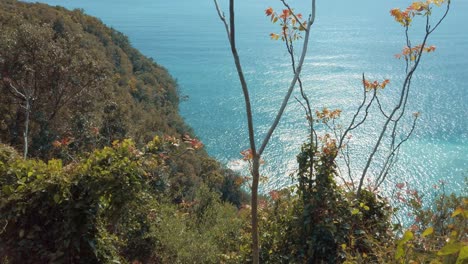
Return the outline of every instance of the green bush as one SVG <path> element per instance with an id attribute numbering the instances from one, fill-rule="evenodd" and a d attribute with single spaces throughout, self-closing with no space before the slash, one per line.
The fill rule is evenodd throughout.
<path id="1" fill-rule="evenodd" d="M 47 163 L 39 160 L 24 160 L 9 147 L 0 144 L 0 253 L 3 262 L 16 263 L 124 263 L 136 261 L 143 263 L 216 263 L 236 255 L 240 229 L 244 228 L 245 220 L 239 217 L 235 206 L 221 201 L 221 192 L 202 183 L 191 200 L 184 200 L 175 205 L 167 180 L 167 160 L 161 159 L 161 154 L 167 153 L 163 142 L 157 136 L 140 151 L 131 140 L 116 141 L 109 147 L 93 151 L 90 155 L 64 167 L 61 160 L 52 160 Z"/>
<path id="2" fill-rule="evenodd" d="M 161 204 L 156 217 L 155 226 L 159 244 L 158 250 L 161 263 L 215 263 L 226 262 L 237 263 L 237 255 L 240 236 L 240 230 L 244 229 L 245 220 L 238 216 L 236 208 L 232 205 L 221 202 L 220 195 L 212 191 L 203 184 L 197 192 L 195 200 L 191 202 L 184 202 L 178 206 L 167 204 L 169 203 Z"/>
<path id="3" fill-rule="evenodd" d="M 144 219 L 132 218 L 128 219 L 127 216 L 136 214 L 146 203 L 144 199 L 149 197 L 145 194 L 147 174 L 142 163 L 143 155 L 140 154 L 131 141 L 126 140 L 104 149 L 95 151 L 87 158 L 78 163 L 63 167 L 60 160 L 51 160 L 47 164 L 41 161 L 15 158 L 2 163 L 0 174 L 2 179 L 0 213 L 4 229 L 1 233 L 0 253 L 14 263 L 92 263 L 117 261 L 123 258 L 119 254 L 131 236 L 126 226 L 144 223 Z"/>

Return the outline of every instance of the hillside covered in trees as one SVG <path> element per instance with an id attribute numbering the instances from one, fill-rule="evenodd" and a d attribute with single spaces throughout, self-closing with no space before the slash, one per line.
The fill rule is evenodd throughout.
<path id="1" fill-rule="evenodd" d="M 138 237 L 140 243 L 157 246 L 145 233 L 150 231 L 150 226 L 141 226 L 149 220 L 133 210 L 138 207 L 141 213 L 148 213 L 142 209 L 157 199 L 168 206 L 166 216 L 177 212 L 176 205 L 194 200 L 199 190 L 204 190 L 218 202 L 229 201 L 233 209 L 241 204 L 242 195 L 236 176 L 207 155 L 201 142 L 196 139 L 178 113 L 179 98 L 177 84 L 164 68 L 135 50 L 123 34 L 102 24 L 98 19 L 83 14 L 82 10 L 69 11 L 63 8 L 12 1 L 1 1 L 0 7 L 0 154 L 1 229 L 0 258 L 2 263 L 93 263 L 112 259 L 113 251 L 124 255 L 131 251 L 128 239 L 118 232 Z M 102 167 L 93 174 L 78 172 L 80 167 L 101 154 Z M 102 214 L 111 207 L 119 211 L 112 213 L 112 224 Z M 133 183 L 138 185 L 138 198 L 123 197 L 133 192 Z M 123 231 L 117 231 L 120 220 L 132 224 Z M 114 153 L 115 148 L 130 147 L 131 153 Z M 131 210 L 123 204 L 111 205 L 116 200 L 133 205 Z M 112 177 L 122 177 L 121 185 L 117 187 Z M 128 172 L 121 174 L 113 170 L 114 165 Z M 185 225 L 185 218 L 181 216 L 179 225 Z M 104 231 L 113 224 L 113 232 Z M 107 178 L 112 187 L 101 181 Z M 148 171 L 142 167 L 147 165 L 151 167 Z"/>
<path id="2" fill-rule="evenodd" d="M 250 208 L 244 190 L 249 187 L 249 179 L 238 176 L 208 156 L 200 142 L 178 114 L 179 95 L 177 84 L 164 68 L 132 47 L 127 37 L 80 10 L 69 11 L 64 8 L 6 0 L 0 3 L 0 263 L 252 263 Z M 468 259 L 467 236 L 468 200 L 460 195 L 437 194 L 433 204 L 424 205 L 418 192 L 406 185 L 398 186 L 400 207 L 411 215 L 411 228 L 407 230 L 393 218 L 397 210 L 388 199 L 364 188 L 359 196 L 338 184 L 335 178 L 334 148 L 325 148 L 319 154 L 312 143 L 305 143 L 298 155 L 299 171 L 292 177 L 298 185 L 261 195 L 259 199 L 260 261 L 264 263 L 462 263 Z"/>
<path id="3" fill-rule="evenodd" d="M 191 195 L 188 186 L 198 186 L 204 177 L 220 189 L 225 171 L 201 149 L 202 144 L 192 137 L 191 130 L 184 122 L 178 113 L 179 100 L 176 82 L 162 66 L 145 57 L 131 46 L 126 36 L 104 25 L 97 19 L 86 15 L 80 10 L 68 11 L 62 8 L 54 8 L 41 4 L 28 4 L 15 1 L 2 1 L 0 8 L 0 50 L 1 90 L 0 141 L 26 154 L 23 156 L 43 159 L 60 158 L 66 163 L 72 162 L 83 154 L 109 145 L 116 140 L 131 138 L 140 148 L 157 136 L 176 146 L 182 141 L 194 143 L 199 150 L 180 153 L 180 157 L 170 160 L 170 173 L 184 177 L 174 177 L 173 186 L 180 185 L 180 199 Z"/>
<path id="4" fill-rule="evenodd" d="M 29 120 L 30 156 L 45 158 L 51 157 L 52 143 L 58 139 L 74 139 L 68 146 L 72 151 L 88 150 L 93 147 L 108 144 L 115 139 L 131 137 L 140 143 L 149 141 L 155 134 L 182 135 L 190 131 L 177 113 L 178 104 L 177 85 L 164 68 L 142 55 L 130 45 L 128 39 L 122 34 L 105 26 L 97 19 L 84 15 L 81 10 L 67 11 L 61 8 L 54 8 L 41 4 L 34 5 L 12 1 L 1 1 L 1 49 L 2 103 L 1 138 L 3 142 L 22 149 L 24 144 L 23 137 L 25 130 L 25 96 L 30 98 Z"/>

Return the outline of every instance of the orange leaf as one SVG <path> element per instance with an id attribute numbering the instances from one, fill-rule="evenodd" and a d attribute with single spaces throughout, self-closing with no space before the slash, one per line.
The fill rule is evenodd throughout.
<path id="1" fill-rule="evenodd" d="M 278 34 L 272 33 L 270 35 L 271 39 L 276 40 L 278 40 L 280 36 Z"/>
<path id="2" fill-rule="evenodd" d="M 253 154 L 251 149 L 248 149 L 243 151 L 240 153 L 243 157 L 243 161 L 244 159 L 245 161 L 253 159 Z"/>

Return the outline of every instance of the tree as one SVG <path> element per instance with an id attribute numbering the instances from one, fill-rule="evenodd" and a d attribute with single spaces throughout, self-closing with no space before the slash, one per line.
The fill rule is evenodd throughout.
<path id="1" fill-rule="evenodd" d="M 17 134 L 22 130 L 23 138 L 24 159 L 28 156 L 28 148 L 31 143 L 30 134 L 32 128 L 41 131 L 48 128 L 59 115 L 71 118 L 73 112 L 65 108 L 73 106 L 75 113 L 87 108 L 85 96 L 90 96 L 99 92 L 98 87 L 106 81 L 107 72 L 104 65 L 97 62 L 98 57 L 87 51 L 82 47 L 80 38 L 60 31 L 55 31 L 51 25 L 36 25 L 20 20 L 15 28 L 8 25 L 0 35 L 0 88 L 6 95 L 6 102 L 9 106 L 7 110 L 11 116 L 17 116 L 10 121 L 10 129 Z M 23 129 L 17 124 L 23 119 Z M 63 133 L 68 129 L 62 127 Z"/>
<path id="2" fill-rule="evenodd" d="M 408 115 L 407 107 L 409 102 L 412 79 L 421 62 L 423 55 L 435 51 L 436 47 L 428 44 L 429 36 L 436 30 L 447 15 L 450 9 L 451 0 L 428 0 L 424 2 L 414 2 L 403 11 L 398 8 L 392 9 L 390 13 L 398 23 L 404 27 L 405 45 L 401 53 L 394 56 L 398 59 L 404 59 L 405 65 L 404 80 L 397 92 L 397 101 L 394 105 L 386 106 L 380 100 L 382 90 L 390 84 L 390 79 L 370 81 L 362 74 L 362 81 L 363 96 L 361 102 L 348 125 L 343 127 L 333 122 L 340 116 L 341 110 L 330 111 L 326 109 L 316 112 L 316 121 L 325 124 L 331 131 L 333 139 L 333 144 L 343 160 L 345 165 L 345 169 L 351 184 L 351 188 L 359 199 L 366 179 L 372 181 L 372 190 L 375 191 L 386 179 L 398 159 L 400 147 L 413 135 L 420 112 L 411 113 L 413 121 L 409 129 L 404 129 L 404 117 Z M 349 154 L 351 132 L 356 129 L 367 124 L 369 115 L 374 115 L 383 121 L 382 125 L 368 155 L 364 157 L 365 161 L 362 170 L 357 172 L 357 180 L 354 176 L 350 166 L 351 158 Z M 418 17 L 423 17 L 425 21 L 422 41 L 417 45 L 413 45 L 409 30 L 413 21 Z M 369 170 L 378 154 L 382 155 L 383 161 L 378 167 L 378 173 L 374 179 L 370 179 Z M 447 3 L 444 11 L 434 24 L 431 24 L 433 6 L 440 6 L 445 2 Z M 346 181 L 341 173 L 341 177 Z"/>
<path id="3" fill-rule="evenodd" d="M 388 143 L 388 153 L 382 166 L 381 171 L 375 181 L 376 188 L 384 181 L 397 159 L 399 148 L 413 133 L 419 113 L 414 114 L 414 121 L 410 131 L 405 134 L 402 139 L 397 140 L 397 130 L 406 111 L 412 77 L 418 67 L 423 53 L 435 51 L 435 46 L 427 46 L 427 39 L 441 23 L 449 11 L 450 0 L 447 1 L 446 11 L 432 28 L 430 21 L 432 5 L 440 6 L 445 0 L 428 0 L 424 2 L 415 2 L 405 10 L 393 9 L 390 14 L 405 28 L 406 45 L 399 58 L 404 58 L 406 63 L 406 76 L 399 94 L 401 99 L 387 113 L 381 105 L 377 91 L 386 87 L 390 80 L 372 81 L 367 80 L 364 74 L 362 79 L 363 87 L 363 100 L 353 117 L 349 125 L 343 129 L 335 124 L 334 120 L 340 116 L 341 110 L 332 110 L 324 109 L 313 114 L 311 104 L 303 89 L 300 75 L 307 50 L 310 31 L 315 19 L 316 8 L 315 0 L 311 0 L 312 8 L 311 15 L 303 23 L 301 14 L 296 14 L 293 10 L 284 0 L 280 0 L 285 8 L 282 13 L 278 14 L 271 8 L 266 9 L 266 15 L 271 17 L 273 23 L 280 22 L 281 30 L 280 34 L 271 33 L 271 38 L 275 40 L 283 40 L 290 56 L 293 73 L 292 80 L 274 121 L 265 135 L 259 148 L 256 147 L 256 132 L 253 122 L 252 109 L 249 92 L 236 46 L 234 0 L 229 0 L 229 22 L 219 7 L 217 0 L 214 0 L 217 12 L 225 27 L 245 101 L 250 149 L 242 152 L 245 160 L 249 160 L 252 179 L 251 215 L 252 219 L 252 245 L 253 263 L 259 263 L 258 220 L 257 213 L 258 200 L 259 168 L 262 154 L 277 126 L 289 101 L 294 88 L 298 83 L 303 102 L 296 98 L 301 103 L 305 110 L 310 130 L 310 149 L 306 158 L 309 172 L 302 175 L 308 175 L 308 182 L 303 184 L 311 186 L 311 181 L 325 170 L 329 174 L 335 175 L 336 158 L 341 155 L 347 168 L 348 175 L 353 182 L 351 171 L 348 147 L 350 132 L 365 123 L 373 105 L 378 104 L 377 108 L 383 117 L 384 123 L 366 162 L 358 181 L 358 185 L 355 189 L 357 198 L 361 197 L 364 180 L 368 178 L 368 170 L 376 155 L 383 144 Z M 425 34 L 420 45 L 412 46 L 408 32 L 412 19 L 417 16 L 426 16 Z M 301 37 L 298 31 L 305 31 L 303 46 L 298 60 L 296 63 L 293 41 Z M 314 127 L 314 123 L 322 123 L 332 130 L 333 135 L 327 134 L 320 139 Z M 391 139 L 389 143 L 382 140 L 387 136 Z M 325 152 L 325 156 L 318 156 L 319 151 Z M 326 162 L 320 161 L 324 157 L 328 158 Z M 320 140 L 323 147 L 318 146 Z"/>
<path id="4" fill-rule="evenodd" d="M 23 156 L 25 160 L 28 154 L 29 138 L 29 127 L 31 110 L 31 106 L 34 100 L 34 89 L 28 89 L 24 87 L 17 88 L 13 81 L 7 77 L 3 77 L 3 80 L 7 87 L 11 88 L 11 93 L 21 101 L 24 103 L 20 103 L 20 107 L 24 109 L 25 114 L 24 129 L 23 133 L 24 145 Z"/>
<path id="5" fill-rule="evenodd" d="M 229 0 L 229 22 L 227 22 L 225 15 L 221 10 L 216 0 L 214 0 L 218 14 L 224 24 L 231 48 L 232 55 L 234 59 L 238 75 L 240 80 L 245 101 L 250 149 L 245 152 L 248 158 L 251 162 L 252 188 L 251 206 L 252 226 L 252 246 L 253 262 L 258 264 L 259 260 L 258 223 L 258 188 L 260 176 L 259 170 L 261 157 L 272 135 L 280 121 L 291 95 L 300 75 L 307 50 L 310 32 L 310 28 L 313 24 L 315 20 L 315 0 L 311 0 L 312 6 L 312 13 L 306 22 L 302 26 L 305 34 L 302 52 L 293 77 L 276 117 L 267 133 L 264 135 L 263 140 L 258 151 L 256 145 L 256 138 L 248 86 L 246 82 L 239 57 L 236 46 L 234 0 Z M 286 6 L 286 2 L 282 1 Z M 292 11 L 290 15 L 294 14 Z"/>

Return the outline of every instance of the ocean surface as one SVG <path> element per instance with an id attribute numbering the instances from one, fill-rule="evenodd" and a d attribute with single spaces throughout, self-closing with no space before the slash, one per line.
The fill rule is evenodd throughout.
<path id="1" fill-rule="evenodd" d="M 168 69 L 171 75 L 177 79 L 182 94 L 189 98 L 180 105 L 182 115 L 205 145 L 208 152 L 229 167 L 246 173 L 246 164 L 242 162 L 240 152 L 248 148 L 244 101 L 224 29 L 211 0 L 132 0 L 45 0 L 40 2 L 72 8 L 81 8 L 88 14 L 98 17 L 106 24 L 126 34 L 133 45 L 143 53 Z M 426 191 L 443 180 L 448 191 L 459 191 L 467 187 L 464 178 L 468 176 L 468 34 L 465 27 L 468 23 L 468 0 L 455 0 L 450 13 L 438 30 L 430 37 L 429 44 L 437 46 L 437 52 L 425 55 L 413 79 L 407 118 L 401 130 L 402 135 L 411 128 L 411 112 L 419 111 L 421 116 L 413 136 L 401 149 L 399 161 L 388 176 L 387 187 L 399 182 L 407 182 L 413 187 Z M 306 91 L 315 110 L 324 107 L 343 109 L 341 124 L 346 125 L 361 100 L 362 89 L 361 78 L 363 72 L 371 80 L 388 78 L 392 82 L 381 94 L 385 108 L 396 102 L 396 90 L 401 86 L 404 75 L 404 61 L 395 59 L 393 55 L 400 52 L 405 43 L 403 28 L 388 14 L 391 8 L 408 6 L 409 1 L 367 0 L 350 1 L 338 0 L 318 0 L 316 22 L 312 29 L 310 44 L 302 75 Z M 269 33 L 279 31 L 279 26 L 270 24 L 263 11 L 270 6 L 280 10 L 280 1 L 264 0 L 237 0 L 237 37 L 238 47 L 251 93 L 258 143 L 268 129 L 285 94 L 292 75 L 287 53 L 282 42 L 270 40 Z M 292 184 L 290 175 L 296 168 L 296 157 L 303 142 L 307 140 L 307 123 L 301 105 L 292 99 L 281 122 L 265 152 L 262 174 L 270 179 L 262 187 L 263 192 Z M 353 172 L 359 173 L 380 128 L 381 119 L 371 117 L 367 126 L 355 132 L 350 143 Z M 290 4 L 306 17 L 310 12 L 310 1 L 291 0 Z M 415 23 L 410 32 L 413 45 L 419 43 L 424 28 L 421 23 Z M 372 166 L 371 175 L 377 173 L 381 156 Z M 227 13 L 228 1 L 219 0 L 221 6 Z M 434 11 L 434 20 L 441 12 Z"/>

